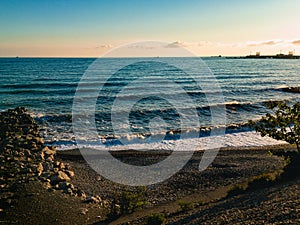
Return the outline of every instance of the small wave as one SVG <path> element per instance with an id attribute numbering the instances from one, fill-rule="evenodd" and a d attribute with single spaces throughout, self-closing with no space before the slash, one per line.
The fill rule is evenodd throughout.
<path id="1" fill-rule="evenodd" d="M 237 105 L 248 104 L 252 104 L 250 103 L 241 103 L 235 100 L 233 101 L 225 102 L 224 104 L 227 106 L 233 105 Z"/>
<path id="2" fill-rule="evenodd" d="M 77 87 L 77 83 L 66 83 L 60 82 L 62 83 L 40 83 L 22 84 L 8 84 L 0 85 L 0 88 L 14 89 L 18 90 L 19 89 L 38 89 L 55 88 L 73 88 Z"/>
<path id="3" fill-rule="evenodd" d="M 288 88 L 288 86 L 283 84 L 284 85 L 280 85 L 274 88 L 275 90 L 279 90 L 284 88 Z"/>
<path id="4" fill-rule="evenodd" d="M 181 130 L 170 130 L 153 133 L 146 132 L 144 133 L 122 134 L 114 135 L 116 134 L 110 134 L 99 136 L 99 140 L 101 141 L 104 146 L 120 146 L 134 144 L 140 144 L 159 143 L 163 141 L 174 141 L 182 139 L 202 138 L 211 136 L 212 130 L 216 134 L 231 134 L 252 131 L 252 127 L 249 127 L 248 123 L 240 123 L 238 124 L 233 124 L 214 126 L 215 127 L 207 126 L 202 126 L 198 128 L 185 129 Z M 68 134 L 63 133 L 67 131 L 59 130 L 57 131 L 49 131 L 45 133 L 49 136 L 56 136 L 55 138 L 51 137 L 45 138 L 48 140 L 46 144 L 50 145 L 59 146 L 69 146 L 76 145 L 74 137 L 70 130 Z M 94 141 L 90 141 L 89 133 L 88 132 L 83 136 L 81 138 L 81 142 L 89 143 L 97 143 Z"/>
<path id="5" fill-rule="evenodd" d="M 225 107 L 227 111 L 230 110 L 236 111 L 239 110 L 243 110 L 250 111 L 261 107 L 260 102 L 239 102 L 235 100 L 231 101 L 229 101 L 224 103 L 218 104 L 213 104 L 206 106 L 200 107 L 197 109 L 201 112 L 202 110 L 206 110 L 216 109 L 220 108 Z"/>

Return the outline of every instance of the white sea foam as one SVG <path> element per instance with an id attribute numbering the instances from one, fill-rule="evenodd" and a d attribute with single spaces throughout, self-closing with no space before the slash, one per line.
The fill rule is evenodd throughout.
<path id="1" fill-rule="evenodd" d="M 182 150 L 190 150 L 194 146 L 198 146 L 197 150 L 210 150 L 210 145 L 209 143 L 213 142 L 216 137 L 214 136 L 209 137 L 196 138 L 190 139 L 170 140 L 166 140 L 159 142 L 141 143 L 137 143 L 125 145 L 121 145 L 107 146 L 96 144 L 99 142 L 90 142 L 84 146 L 70 145 L 63 145 L 58 146 L 58 150 L 64 150 L 73 149 L 77 147 L 83 147 L 92 148 L 96 150 L 104 150 L 108 151 L 127 150 L 135 149 L 144 150 L 173 150 L 174 144 L 182 146 Z M 271 145 L 288 144 L 284 141 L 279 141 L 269 137 L 261 137 L 258 133 L 249 131 L 251 132 L 242 132 L 224 135 L 224 147 L 248 147 L 267 146 Z"/>

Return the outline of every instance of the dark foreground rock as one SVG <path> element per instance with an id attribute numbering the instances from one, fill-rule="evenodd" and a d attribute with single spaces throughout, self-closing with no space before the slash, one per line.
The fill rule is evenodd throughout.
<path id="1" fill-rule="evenodd" d="M 76 196 L 81 202 L 85 201 L 86 197 L 85 193 L 76 186 L 72 184 L 72 178 L 76 175 L 70 166 L 57 159 L 55 147 L 45 146 L 43 137 L 40 135 L 38 126 L 29 114 L 26 109 L 22 107 L 17 108 L 0 113 L 0 201 L 0 214 L 5 214 L 7 210 L 18 205 L 19 197 L 24 197 L 24 193 L 20 193 L 22 189 L 33 183 L 43 188 L 46 193 L 59 191 L 70 196 Z M 24 221 L 22 224 L 29 224 Z M 99 198 L 97 203 L 100 203 Z M 34 195 L 36 193 L 30 193 Z"/>

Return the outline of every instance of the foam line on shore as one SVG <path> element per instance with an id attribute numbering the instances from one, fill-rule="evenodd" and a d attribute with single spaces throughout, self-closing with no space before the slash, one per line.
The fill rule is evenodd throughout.
<path id="1" fill-rule="evenodd" d="M 183 147 L 181 148 L 187 151 L 193 149 L 188 146 L 198 146 L 196 150 L 207 150 L 211 148 L 209 144 L 216 137 L 210 136 L 211 137 L 206 137 L 189 139 L 171 140 L 153 143 L 140 143 L 125 145 L 120 145 L 108 146 L 96 144 L 99 142 L 90 143 L 84 146 L 77 146 L 76 144 L 70 145 L 62 145 L 58 146 L 58 150 L 67 150 L 74 149 L 79 147 L 84 148 L 89 148 L 97 150 L 115 151 L 136 149 L 151 150 L 172 150 L 173 147 L 178 144 Z M 269 137 L 262 137 L 257 133 L 253 131 L 245 132 L 227 134 L 224 135 L 224 143 L 223 147 L 227 148 L 236 147 L 257 147 L 264 146 L 277 145 L 288 144 L 284 141 L 279 141 Z"/>

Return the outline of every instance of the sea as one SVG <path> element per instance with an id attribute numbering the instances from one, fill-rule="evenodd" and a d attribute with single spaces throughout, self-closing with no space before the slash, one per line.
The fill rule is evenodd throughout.
<path id="1" fill-rule="evenodd" d="M 211 73 L 210 77 L 195 73 L 192 77 L 187 73 L 177 68 L 169 67 L 162 63 L 155 63 L 159 59 L 151 58 L 137 58 L 138 63 L 131 65 L 132 59 L 120 58 L 0 58 L 0 111 L 19 106 L 25 106 L 39 124 L 47 145 L 54 145 L 60 150 L 76 148 L 78 143 L 73 131 L 74 125 L 74 110 L 74 98 L 80 89 L 86 98 L 97 93 L 94 110 L 94 122 L 101 145 L 101 149 L 117 150 L 136 149 L 171 149 L 178 141 L 187 146 L 199 142 L 199 150 L 209 148 L 204 140 L 214 139 L 211 129 L 223 128 L 224 141 L 223 147 L 261 146 L 286 143 L 266 137 L 263 138 L 247 125 L 248 120 L 257 120 L 270 111 L 265 106 L 265 102 L 284 100 L 292 104 L 299 101 L 300 94 L 284 92 L 282 88 L 300 86 L 300 60 L 292 59 L 251 59 L 216 57 L 205 57 L 201 59 Z M 121 68 L 115 73 L 98 82 L 94 80 L 84 80 L 84 86 L 81 85 L 85 75 L 96 61 L 101 65 L 117 67 L 121 61 L 123 66 L 128 60 L 128 66 Z M 188 68 L 193 68 L 200 58 L 177 58 L 168 59 L 178 65 L 184 65 Z M 212 120 L 213 110 L 219 106 L 223 106 L 222 120 Z M 184 114 L 190 109 L 196 110 L 197 126 L 189 122 L 189 116 Z M 198 76 L 203 83 L 208 83 L 212 78 L 215 84 L 211 86 L 201 86 L 192 79 Z M 88 146 L 98 148 L 99 142 L 89 141 Z M 183 104 L 180 100 L 180 96 L 186 96 L 188 104 Z M 89 140 L 89 132 L 84 132 L 82 139 Z M 184 119 L 186 122 L 183 129 L 181 124 Z M 184 135 L 190 133 L 194 135 Z M 172 82 L 163 82 L 168 80 Z"/>

